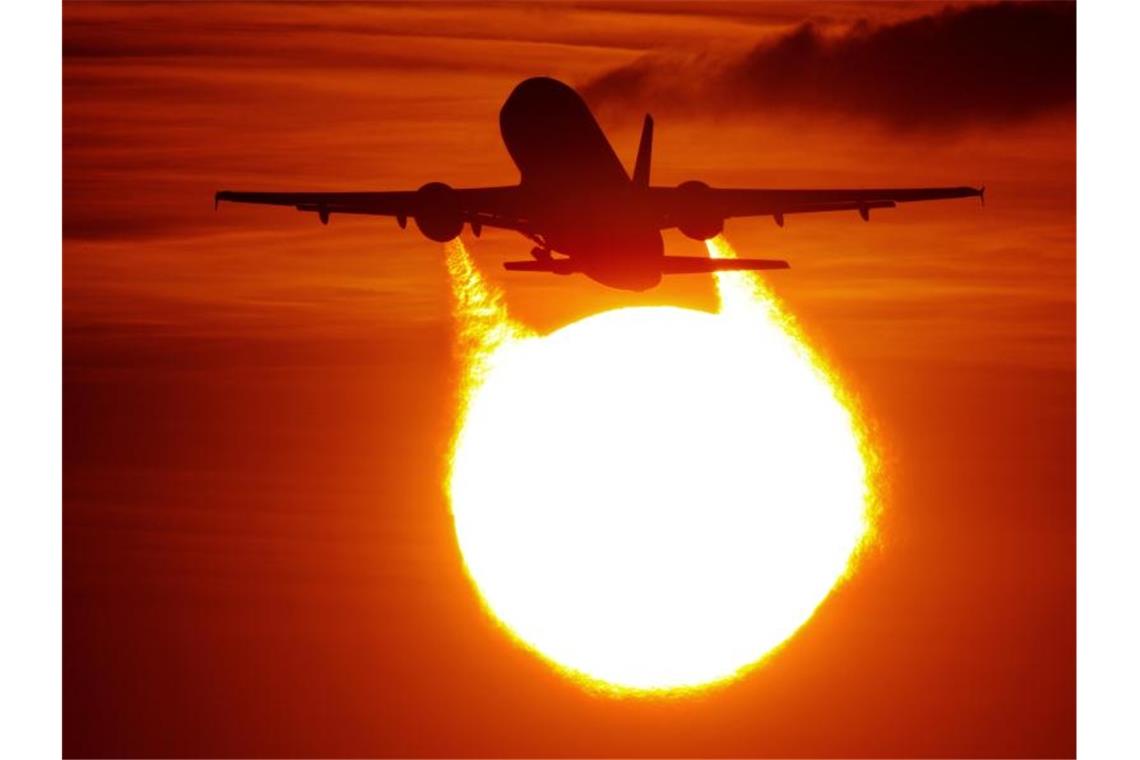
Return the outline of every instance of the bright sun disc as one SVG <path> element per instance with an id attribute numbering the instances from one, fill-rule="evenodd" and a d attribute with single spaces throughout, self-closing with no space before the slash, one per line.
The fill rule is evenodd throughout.
<path id="1" fill-rule="evenodd" d="M 491 613 L 520 641 L 577 678 L 604 689 L 653 691 L 690 688 L 732 677 L 760 659 L 801 627 L 841 577 L 869 531 L 868 465 L 861 430 L 834 384 L 759 290 L 738 289 L 735 309 L 722 284 L 725 309 L 717 314 L 667 307 L 618 309 L 589 317 L 548 335 L 505 337 L 487 350 L 473 376 L 453 453 L 449 486 L 458 540 L 468 572 Z"/>

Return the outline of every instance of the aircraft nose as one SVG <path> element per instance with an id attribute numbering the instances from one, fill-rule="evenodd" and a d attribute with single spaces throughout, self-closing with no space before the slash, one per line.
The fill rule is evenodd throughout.
<path id="1" fill-rule="evenodd" d="M 519 83 L 513 90 L 508 100 L 518 97 L 524 98 L 538 96 L 557 94 L 563 94 L 568 91 L 573 94 L 574 92 L 568 85 L 551 77 L 540 76 L 526 79 Z"/>

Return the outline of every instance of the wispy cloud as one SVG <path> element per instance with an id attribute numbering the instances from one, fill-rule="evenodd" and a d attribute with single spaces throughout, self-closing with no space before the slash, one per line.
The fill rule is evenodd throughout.
<path id="1" fill-rule="evenodd" d="M 705 113 L 822 112 L 871 119 L 893 129 L 957 128 L 969 124 L 1019 121 L 1053 110 L 1073 107 L 1075 100 L 1075 4 L 1063 3 L 1001 3 L 961 7 L 948 6 L 933 14 L 888 24 L 859 23 L 836 36 L 809 22 L 780 37 L 767 39 L 748 50 L 733 54 L 706 53 L 683 56 L 655 52 L 605 73 L 586 84 L 583 91 L 596 106 L 618 110 Z"/>

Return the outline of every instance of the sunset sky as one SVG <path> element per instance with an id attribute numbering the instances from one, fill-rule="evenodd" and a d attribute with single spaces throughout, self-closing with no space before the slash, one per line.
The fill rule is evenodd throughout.
<path id="1" fill-rule="evenodd" d="M 1061 756 L 1075 753 L 1075 9 L 1068 4 L 957 7 L 917 3 L 675 3 L 527 5 L 64 4 L 64 753 L 73 755 L 816 755 Z M 214 190 L 409 190 L 436 179 L 457 186 L 511 184 L 519 178 L 498 136 L 498 109 L 515 84 L 533 75 L 557 76 L 585 93 L 620 156 L 631 166 L 643 113 L 655 114 L 654 185 L 697 179 L 725 187 L 987 186 L 986 199 L 907 205 L 860 220 L 855 212 L 728 221 L 725 234 L 741 254 L 791 261 L 766 279 L 859 400 L 884 458 L 882 543 L 779 655 L 735 685 L 684 701 L 611 700 L 586 693 L 507 640 L 483 613 L 460 564 L 441 480 L 454 419 L 457 372 L 443 247 L 388 219 L 335 217 L 327 228 L 293 209 L 213 206 Z M 609 290 L 587 280 L 503 272 L 499 262 L 526 256 L 531 243 L 511 232 L 463 237 L 520 322 L 545 332 L 609 307 L 651 304 L 714 307 L 711 277 L 675 277 L 643 295 Z M 702 256 L 704 245 L 668 231 L 667 252 Z"/>

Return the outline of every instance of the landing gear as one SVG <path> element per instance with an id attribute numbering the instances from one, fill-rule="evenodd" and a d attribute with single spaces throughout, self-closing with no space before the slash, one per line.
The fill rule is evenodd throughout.
<path id="1" fill-rule="evenodd" d="M 506 268 L 517 271 L 540 271 L 549 272 L 560 275 L 569 275 L 577 270 L 573 262 L 568 258 L 561 257 L 555 258 L 551 247 L 544 237 L 536 234 L 522 233 L 537 245 L 530 252 L 535 262 L 507 262 Z"/>
<path id="2" fill-rule="evenodd" d="M 531 251 L 532 257 L 537 261 L 547 263 L 552 262 L 552 248 L 542 235 L 527 232 L 522 233 L 537 245 Z"/>
<path id="3" fill-rule="evenodd" d="M 574 265 L 570 259 L 562 257 L 555 258 L 549 248 L 541 246 L 537 246 L 531 250 L 532 257 L 536 260 L 536 264 L 543 267 L 542 271 L 547 271 L 559 275 L 568 275 L 576 271 Z"/>

